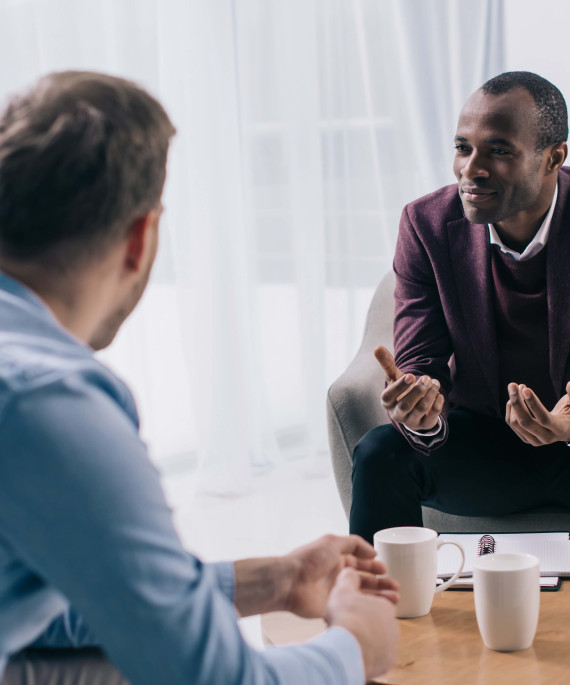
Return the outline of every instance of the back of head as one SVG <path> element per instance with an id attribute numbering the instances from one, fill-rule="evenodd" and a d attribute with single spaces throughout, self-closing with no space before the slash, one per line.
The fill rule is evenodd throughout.
<path id="1" fill-rule="evenodd" d="M 497 95 L 508 92 L 517 88 L 522 88 L 528 91 L 534 100 L 536 107 L 537 117 L 535 122 L 537 137 L 537 151 L 541 152 L 552 145 L 566 142 L 568 135 L 568 115 L 565 100 L 560 90 L 546 79 L 534 73 L 525 71 L 514 71 L 501 74 L 487 81 L 481 88 L 483 93 L 491 95 Z"/>
<path id="2" fill-rule="evenodd" d="M 0 117 L 0 259 L 41 263 L 43 267 L 64 271 L 76 268 L 120 240 L 132 222 L 158 205 L 164 184 L 168 146 L 175 129 L 160 103 L 133 82 L 99 73 L 69 71 L 50 74 L 42 78 L 25 94 L 13 97 Z"/>

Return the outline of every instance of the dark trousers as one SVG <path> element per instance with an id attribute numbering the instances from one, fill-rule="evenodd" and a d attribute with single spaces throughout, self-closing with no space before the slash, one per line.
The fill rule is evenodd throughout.
<path id="1" fill-rule="evenodd" d="M 541 447 L 534 447 L 522 442 L 504 421 L 458 409 L 449 413 L 449 439 L 444 446 L 426 456 L 412 448 L 399 431 L 389 424 L 374 428 L 363 437 L 354 451 L 352 480 L 353 488 L 349 532 L 358 534 L 371 542 L 374 533 L 380 529 L 396 526 L 422 526 L 421 504 L 452 514 L 471 516 L 505 515 L 546 504 L 558 504 L 570 507 L 570 448 L 561 442 Z"/>

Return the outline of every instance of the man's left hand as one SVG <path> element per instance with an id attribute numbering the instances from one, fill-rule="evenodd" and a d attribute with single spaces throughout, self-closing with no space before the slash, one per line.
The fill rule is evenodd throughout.
<path id="1" fill-rule="evenodd" d="M 551 412 L 546 409 L 532 390 L 524 385 L 510 383 L 508 387 L 509 399 L 507 403 L 505 419 L 507 423 L 523 441 L 534 446 L 541 446 L 560 441 L 570 441 L 570 381 L 566 387 L 566 393 L 557 403 Z"/>
<path id="2" fill-rule="evenodd" d="M 324 616 L 330 593 L 341 570 L 346 567 L 352 567 L 361 573 L 361 589 L 366 592 L 383 596 L 396 604 L 398 597 L 397 592 L 398 586 L 397 582 L 382 575 L 386 573 L 385 565 L 377 560 L 374 548 L 357 535 L 342 537 L 327 535 L 290 553 L 285 557 L 291 564 L 292 571 L 290 588 L 287 594 L 286 609 L 302 617 L 313 618 Z"/>

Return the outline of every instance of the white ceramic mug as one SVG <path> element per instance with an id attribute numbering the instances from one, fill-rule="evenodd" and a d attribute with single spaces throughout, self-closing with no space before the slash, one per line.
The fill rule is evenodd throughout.
<path id="1" fill-rule="evenodd" d="M 400 600 L 396 608 L 396 616 L 400 618 L 411 618 L 426 615 L 430 611 L 434 595 L 446 589 L 455 581 L 462 571 L 465 560 L 464 549 L 456 542 L 438 541 L 436 530 L 420 527 L 394 527 L 375 532 L 374 545 L 378 558 L 386 564 L 388 575 L 396 579 L 400 585 Z M 462 560 L 457 572 L 447 581 L 436 588 L 437 570 L 437 550 L 445 544 L 455 545 L 460 551 Z"/>
<path id="2" fill-rule="evenodd" d="M 478 557 L 474 563 L 474 598 L 477 621 L 484 644 L 489 648 L 498 651 L 516 651 L 528 648 L 532 645 L 538 622 L 540 598 L 539 560 L 535 556 L 528 554 L 491 554 Z"/>

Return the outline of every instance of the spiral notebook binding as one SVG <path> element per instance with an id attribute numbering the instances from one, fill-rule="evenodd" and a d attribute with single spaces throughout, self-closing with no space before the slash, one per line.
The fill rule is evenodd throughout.
<path id="1" fill-rule="evenodd" d="M 481 537 L 478 542 L 478 549 L 477 553 L 479 557 L 487 554 L 491 554 L 495 553 L 496 541 L 492 535 L 486 534 Z"/>

